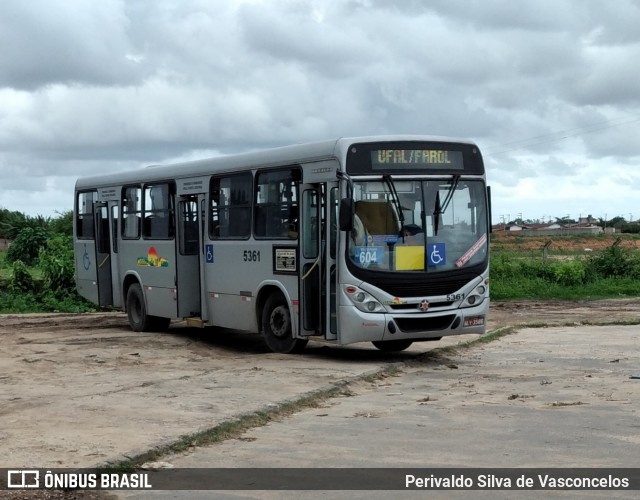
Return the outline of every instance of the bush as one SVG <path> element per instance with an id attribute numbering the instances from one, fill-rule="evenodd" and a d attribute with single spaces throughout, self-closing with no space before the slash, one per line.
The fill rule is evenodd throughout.
<path id="1" fill-rule="evenodd" d="M 610 247 L 586 260 L 580 259 L 559 262 L 551 260 L 543 261 L 539 258 L 527 258 L 516 255 L 499 252 L 492 252 L 490 273 L 491 281 L 491 297 L 496 300 L 531 299 L 553 299 L 568 300 L 619 297 L 636 297 L 640 295 L 640 252 L 618 247 Z"/>
<path id="2" fill-rule="evenodd" d="M 20 292 L 18 291 L 4 292 L 0 289 L 0 313 L 27 313 L 39 311 L 41 310 L 39 301 L 32 292 Z"/>
<path id="3" fill-rule="evenodd" d="M 539 260 L 523 260 L 519 262 L 518 277 L 526 279 L 539 279 L 549 281 L 553 281 L 555 278 L 555 268 L 554 264 Z"/>
<path id="4" fill-rule="evenodd" d="M 604 249 L 601 253 L 590 258 L 587 265 L 588 273 L 596 277 L 606 278 L 613 277 L 625 277 L 640 278 L 640 260 L 636 257 L 627 249 L 616 246 Z"/>
<path id="5" fill-rule="evenodd" d="M 45 286 L 48 290 L 70 292 L 74 290 L 75 286 L 75 281 L 74 277 L 75 267 L 72 237 L 58 234 L 49 239 L 44 248 L 41 248 L 39 256 L 39 267 L 42 272 Z"/>
<path id="6" fill-rule="evenodd" d="M 47 231 L 41 227 L 24 227 L 19 233 L 8 249 L 6 257 L 8 262 L 14 262 L 19 260 L 28 266 L 34 265 L 39 255 L 40 249 L 45 246 L 49 235 Z"/>
<path id="7" fill-rule="evenodd" d="M 503 254 L 499 254 L 491 258 L 491 278 L 499 280 L 503 279 L 524 280 L 535 280 L 540 279 L 545 280 L 554 281 L 555 277 L 554 270 L 552 265 L 540 260 L 519 259 L 515 260 Z"/>
<path id="8" fill-rule="evenodd" d="M 553 270 L 555 282 L 565 286 L 572 286 L 579 285 L 585 282 L 586 276 L 586 271 L 585 266 L 581 260 L 574 260 L 567 262 L 563 262 L 555 265 Z"/>
<path id="9" fill-rule="evenodd" d="M 25 264 L 20 259 L 13 262 L 9 286 L 12 291 L 21 292 L 26 292 L 33 291 L 35 287 L 34 285 L 34 281 Z"/>

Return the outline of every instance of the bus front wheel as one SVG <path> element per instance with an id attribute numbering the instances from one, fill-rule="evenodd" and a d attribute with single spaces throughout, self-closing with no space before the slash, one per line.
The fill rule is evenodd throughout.
<path id="1" fill-rule="evenodd" d="M 396 352 L 405 350 L 412 345 L 413 342 L 410 340 L 392 340 L 388 341 L 373 341 L 372 344 L 378 349 L 385 352 Z"/>
<path id="2" fill-rule="evenodd" d="M 146 306 L 141 286 L 136 282 L 129 287 L 127 294 L 126 303 L 128 319 L 131 329 L 136 332 L 163 331 L 168 328 L 171 320 L 168 318 L 152 316 L 147 314 Z"/>
<path id="3" fill-rule="evenodd" d="M 265 305 L 262 316 L 262 325 L 265 341 L 268 347 L 273 351 L 279 353 L 292 353 L 299 352 L 308 344 L 308 339 L 295 339 L 292 334 L 291 314 L 284 298 L 280 295 L 276 294 L 269 297 Z"/>

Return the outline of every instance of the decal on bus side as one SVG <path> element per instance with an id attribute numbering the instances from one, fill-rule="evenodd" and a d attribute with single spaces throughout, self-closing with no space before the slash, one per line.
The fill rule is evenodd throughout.
<path id="1" fill-rule="evenodd" d="M 169 263 L 168 260 L 158 255 L 155 247 L 151 246 L 146 257 L 138 257 L 137 262 L 137 266 L 150 267 L 169 267 Z"/>
<path id="2" fill-rule="evenodd" d="M 206 263 L 214 263 L 214 256 L 213 245 L 211 244 L 206 244 L 205 247 L 205 257 Z"/>

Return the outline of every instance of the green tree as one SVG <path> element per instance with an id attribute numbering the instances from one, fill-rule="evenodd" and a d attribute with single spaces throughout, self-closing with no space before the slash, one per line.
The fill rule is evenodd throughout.
<path id="1" fill-rule="evenodd" d="M 52 233 L 61 234 L 69 236 L 72 236 L 73 232 L 73 210 L 69 210 L 64 212 L 58 213 L 58 216 L 50 221 L 49 228 Z"/>
<path id="2" fill-rule="evenodd" d="M 627 223 L 626 222 L 624 218 L 620 216 L 616 216 L 607 222 L 607 227 L 613 227 L 620 228 L 623 224 Z"/>
<path id="3" fill-rule="evenodd" d="M 26 218 L 24 214 L 16 211 L 10 211 L 6 209 L 0 209 L 0 238 L 7 239 L 13 239 L 25 225 Z"/>

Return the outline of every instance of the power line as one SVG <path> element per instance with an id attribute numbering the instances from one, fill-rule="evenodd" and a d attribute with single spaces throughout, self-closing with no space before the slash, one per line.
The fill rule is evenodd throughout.
<path id="1" fill-rule="evenodd" d="M 609 120 L 588 125 L 565 130 L 552 132 L 528 138 L 505 143 L 492 147 L 484 148 L 485 153 L 490 152 L 496 149 L 519 145 L 519 146 L 490 153 L 494 156 L 520 150 L 526 147 L 532 147 L 549 143 L 556 142 L 573 137 L 608 129 L 630 124 L 640 122 L 640 117 L 637 116 L 632 119 L 626 119 L 623 121 Z M 560 138 L 555 136 L 561 135 Z"/>

